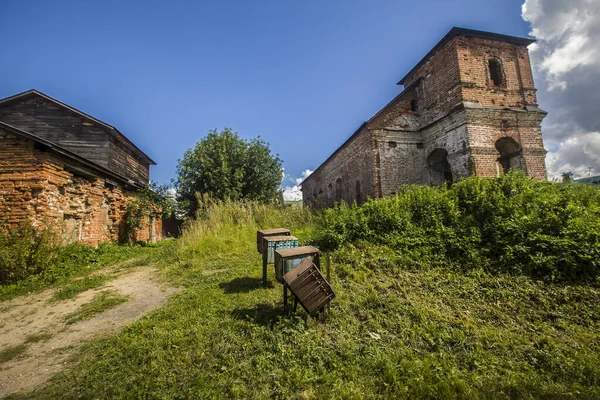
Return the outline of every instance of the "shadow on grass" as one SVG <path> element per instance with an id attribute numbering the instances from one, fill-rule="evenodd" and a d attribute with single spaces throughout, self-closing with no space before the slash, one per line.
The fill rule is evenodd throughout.
<path id="1" fill-rule="evenodd" d="M 231 294 L 232 293 L 246 293 L 263 287 L 261 278 L 241 277 L 243 278 L 236 278 L 229 282 L 226 282 L 219 284 L 219 287 L 223 289 L 225 293 Z M 272 288 L 273 284 L 270 282 L 268 282 L 266 288 Z"/>
<path id="2" fill-rule="evenodd" d="M 275 306 L 263 303 L 251 308 L 236 308 L 231 312 L 231 316 L 235 319 L 253 322 L 259 325 L 271 325 L 283 316 L 283 306 L 281 305 Z"/>

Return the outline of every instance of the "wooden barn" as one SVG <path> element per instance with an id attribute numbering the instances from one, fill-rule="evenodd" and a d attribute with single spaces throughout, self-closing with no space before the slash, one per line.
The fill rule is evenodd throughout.
<path id="1" fill-rule="evenodd" d="M 30 90 L 25 92 L 0 100 L 0 223 L 5 227 L 12 228 L 28 222 L 36 226 L 50 225 L 62 234 L 66 241 L 73 242 L 77 241 L 94 244 L 104 241 L 117 241 L 123 238 L 127 230 L 124 219 L 127 205 L 136 194 L 149 183 L 150 166 L 156 163 L 116 128 L 36 90 Z M 155 241 L 161 239 L 161 220 L 148 221 L 147 226 L 134 232 L 136 240 Z"/>

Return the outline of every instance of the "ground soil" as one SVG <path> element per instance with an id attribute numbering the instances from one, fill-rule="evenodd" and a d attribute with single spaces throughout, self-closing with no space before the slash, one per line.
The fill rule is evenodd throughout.
<path id="1" fill-rule="evenodd" d="M 146 313 L 161 306 L 169 295 L 176 290 L 159 281 L 157 268 L 147 266 L 130 269 L 119 270 L 115 278 L 105 283 L 102 287 L 84 292 L 71 299 L 57 302 L 51 301 L 55 290 L 48 290 L 38 294 L 23 296 L 0 303 L 0 350 L 25 343 L 28 336 L 44 334 L 51 335 L 49 339 L 28 344 L 25 352 L 19 356 L 0 365 L 0 397 L 19 392 L 31 390 L 43 384 L 52 376 L 66 367 L 70 358 L 85 341 L 113 332 L 131 323 Z M 65 324 L 64 317 L 92 299 L 99 293 L 106 290 L 112 290 L 129 297 L 128 301 L 91 318 L 69 325 Z"/>

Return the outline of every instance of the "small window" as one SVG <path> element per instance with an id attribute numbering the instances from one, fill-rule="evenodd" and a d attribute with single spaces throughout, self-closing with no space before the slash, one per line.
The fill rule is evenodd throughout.
<path id="1" fill-rule="evenodd" d="M 416 99 L 412 99 L 410 103 L 411 109 L 412 112 L 416 112 L 418 109 L 418 103 Z"/>
<path id="2" fill-rule="evenodd" d="M 493 82 L 494 86 L 504 86 L 504 78 L 502 69 L 502 65 L 498 59 L 493 58 L 488 60 L 488 64 L 489 72 L 491 81 Z"/>
<path id="3" fill-rule="evenodd" d="M 360 181 L 357 180 L 356 182 L 355 189 L 355 193 L 356 201 L 359 205 L 361 202 L 361 192 Z"/>
<path id="4" fill-rule="evenodd" d="M 388 147 L 393 148 L 397 147 L 397 143 L 394 141 L 388 141 Z"/>
<path id="5" fill-rule="evenodd" d="M 423 149 L 424 147 L 423 143 L 417 143 L 416 146 L 417 149 Z"/>

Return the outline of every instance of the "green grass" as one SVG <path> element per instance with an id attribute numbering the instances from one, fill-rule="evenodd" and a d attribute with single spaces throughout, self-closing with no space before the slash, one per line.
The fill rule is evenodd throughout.
<path id="1" fill-rule="evenodd" d="M 74 297 L 78 294 L 86 291 L 92 289 L 96 288 L 102 285 L 109 277 L 102 275 L 97 275 L 90 277 L 86 277 L 76 280 L 70 282 L 66 284 L 56 291 L 52 298 L 53 301 L 64 300 L 69 299 Z"/>
<path id="2" fill-rule="evenodd" d="M 120 304 L 127 301 L 130 297 L 121 295 L 112 291 L 102 291 L 88 303 L 84 304 L 72 313 L 66 315 L 64 319 L 66 324 L 68 325 L 87 319 L 94 317 L 96 315 L 115 307 Z"/>
<path id="3" fill-rule="evenodd" d="M 0 285 L 0 301 L 7 300 L 23 294 L 34 293 L 52 287 L 57 288 L 59 292 L 64 292 L 56 295 L 69 298 L 77 294 L 77 285 L 84 285 L 79 288 L 84 289 L 86 284 L 93 285 L 95 281 L 93 277 L 82 283 L 71 282 L 73 278 L 85 276 L 94 271 L 123 262 L 123 269 L 151 263 L 162 253 L 161 248 L 171 242 L 169 240 L 156 245 L 141 246 L 119 245 L 104 243 L 96 247 L 78 244 L 70 245 L 61 249 L 59 254 L 48 268 L 39 274 L 30 276 L 16 283 Z M 61 286 L 66 284 L 74 290 L 66 289 L 62 290 Z M 58 297 L 55 300 L 63 299 Z"/>
<path id="4" fill-rule="evenodd" d="M 303 244 L 314 235 L 310 223 L 297 223 L 272 209 L 259 224 L 243 210 L 228 204 L 196 224 L 188 228 L 182 240 L 167 243 L 160 248 L 161 266 L 165 279 L 182 288 L 165 305 L 112 336 L 90 342 L 72 362 L 76 366 L 55 377 L 45 388 L 20 397 L 41 399 L 108 398 L 189 398 L 290 399 L 451 398 L 486 399 L 533 398 L 600 398 L 600 288 L 597 283 L 573 284 L 540 282 L 528 276 L 488 272 L 482 269 L 406 268 L 405 255 L 383 246 L 343 246 L 333 254 L 332 284 L 337 296 L 326 319 L 310 319 L 300 310 L 290 318 L 282 318 L 282 287 L 276 283 L 267 289 L 261 287 L 261 258 L 255 247 L 256 227 L 288 226 Z M 222 269 L 226 271 L 207 275 L 202 271 Z M 269 267 L 269 278 L 273 281 L 273 268 Z"/>
<path id="5" fill-rule="evenodd" d="M 24 344 L 20 344 L 22 345 L 12 346 L 7 348 L 1 351 L 0 352 L 0 364 L 7 362 L 17 357 L 26 351 L 28 345 Z"/>
<path id="6" fill-rule="evenodd" d="M 49 333 L 41 333 L 37 334 L 32 334 L 26 337 L 25 343 L 36 343 L 42 341 L 46 341 L 50 339 L 53 335 Z"/>

